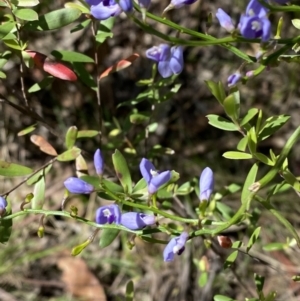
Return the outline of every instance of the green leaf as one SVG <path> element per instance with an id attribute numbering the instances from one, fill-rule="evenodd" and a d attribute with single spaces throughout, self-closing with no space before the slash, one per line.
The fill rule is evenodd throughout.
<path id="1" fill-rule="evenodd" d="M 32 124 L 34 125 L 31 125 L 28 127 L 24 129 L 17 133 L 19 134 L 16 135 L 20 136 L 23 136 L 29 133 L 30 133 L 36 129 L 37 124 Z"/>
<path id="2" fill-rule="evenodd" d="M 235 124 L 227 119 L 224 118 L 217 115 L 216 115 L 211 114 L 206 116 L 208 119 L 210 124 L 215 127 L 221 129 L 225 131 L 238 131 L 239 129 Z"/>
<path id="3" fill-rule="evenodd" d="M 132 192 L 134 193 L 138 193 L 137 192 L 145 189 L 146 187 L 147 189 L 147 184 L 144 178 L 141 178 L 136 184 L 134 187 Z"/>
<path id="4" fill-rule="evenodd" d="M 104 248 L 110 245 L 115 239 L 118 235 L 120 231 L 121 230 L 115 229 L 102 229 L 101 238 L 100 236 L 99 246 L 102 248 Z"/>
<path id="5" fill-rule="evenodd" d="M 300 19 L 292 19 L 292 23 L 295 28 L 300 30 Z"/>
<path id="6" fill-rule="evenodd" d="M 13 220 L 11 219 L 2 219 L 0 216 L 0 243 L 7 243 L 11 235 L 12 229 Z M 11 215 L 12 213 L 10 200 L 8 199 L 6 199 L 8 204 L 6 208 L 6 212 L 4 216 L 5 217 Z"/>
<path id="7" fill-rule="evenodd" d="M 259 275 L 255 273 L 254 275 L 254 279 L 257 291 L 260 292 L 262 292 L 264 285 L 264 279 L 265 281 L 264 277 Z"/>
<path id="8" fill-rule="evenodd" d="M 31 168 L 21 165 L 4 161 L 0 161 L 0 175 L 3 176 L 8 177 L 12 177 L 23 176 L 31 174 L 33 171 Z"/>
<path id="9" fill-rule="evenodd" d="M 19 19 L 27 21 L 32 21 L 40 19 L 37 13 L 37 12 L 31 9 L 20 9 L 18 8 L 13 11 L 13 12 L 15 16 Z"/>
<path id="10" fill-rule="evenodd" d="M 207 283 L 208 279 L 208 273 L 204 271 L 201 271 L 200 278 L 199 276 L 198 283 L 199 287 L 203 288 Z"/>
<path id="11" fill-rule="evenodd" d="M 225 112 L 229 118 L 236 122 L 238 120 L 240 112 L 240 102 L 239 91 L 236 91 L 228 96 L 224 99 L 223 104 Z"/>
<path id="12" fill-rule="evenodd" d="M 76 52 L 72 51 L 67 51 L 63 50 L 57 51 L 59 50 L 53 50 L 51 53 L 54 57 L 58 59 L 63 61 L 74 62 L 90 63 L 94 63 L 94 59 L 93 59 L 90 57 L 81 53 Z"/>
<path id="13" fill-rule="evenodd" d="M 246 136 L 244 136 L 239 142 L 237 146 L 237 150 L 242 151 L 240 152 L 245 152 L 246 148 L 248 144 L 248 137 Z"/>
<path id="14" fill-rule="evenodd" d="M 226 96 L 224 87 L 222 83 L 222 82 L 219 81 L 218 83 L 209 80 L 205 82 L 210 91 L 219 102 L 222 106 L 223 104 L 223 102 Z"/>
<path id="15" fill-rule="evenodd" d="M 243 118 L 241 122 L 240 123 L 241 126 L 244 126 L 245 125 L 253 119 L 257 114 L 259 110 L 256 108 L 251 108 Z"/>
<path id="16" fill-rule="evenodd" d="M 67 149 L 71 149 L 75 144 L 77 138 L 78 130 L 76 126 L 71 126 L 68 130 L 65 137 L 65 144 Z"/>
<path id="17" fill-rule="evenodd" d="M 129 118 L 131 123 L 136 124 L 142 124 L 149 121 L 150 119 L 150 117 L 145 114 L 137 113 L 133 113 L 135 114 L 131 114 Z"/>
<path id="18" fill-rule="evenodd" d="M 263 246 L 263 250 L 270 252 L 271 251 L 277 251 L 286 249 L 287 247 L 286 243 L 280 243 L 276 242 L 274 243 L 270 243 L 266 245 Z"/>
<path id="19" fill-rule="evenodd" d="M 76 24 L 77 25 L 73 28 L 72 28 L 70 32 L 72 32 L 70 33 L 76 32 L 85 28 L 90 25 L 92 21 L 91 19 L 86 19 L 88 20 L 84 20 L 83 22 Z"/>
<path id="20" fill-rule="evenodd" d="M 103 21 L 101 21 L 101 23 L 96 34 L 96 41 L 101 44 L 102 43 L 108 38 L 110 37 L 111 39 L 113 36 L 112 30 L 115 20 L 114 16 Z"/>
<path id="21" fill-rule="evenodd" d="M 241 159 L 245 160 L 243 159 L 251 159 L 254 157 L 251 154 L 242 152 L 234 151 L 228 151 L 223 154 L 223 158 L 224 157 L 228 159 L 233 159 L 237 160 Z"/>
<path id="22" fill-rule="evenodd" d="M 0 39 L 4 38 L 7 34 L 11 32 L 15 27 L 15 22 L 6 22 L 0 25 Z"/>
<path id="23" fill-rule="evenodd" d="M 68 2 L 64 4 L 64 7 L 67 8 L 74 8 L 79 10 L 83 13 L 85 14 L 89 14 L 90 12 L 89 8 L 85 6 L 80 4 L 81 3 L 76 3 Z"/>
<path id="24" fill-rule="evenodd" d="M 257 139 L 255 129 L 253 126 L 247 133 L 248 147 L 250 151 L 250 152 L 252 155 L 256 152 L 257 144 Z"/>
<path id="25" fill-rule="evenodd" d="M 282 176 L 288 184 L 292 186 L 297 192 L 300 192 L 300 183 L 298 179 L 287 169 L 284 169 L 281 174 Z"/>
<path id="26" fill-rule="evenodd" d="M 52 164 L 49 164 L 47 167 L 42 170 L 31 177 L 26 181 L 26 184 L 30 186 L 31 185 L 35 184 L 37 182 L 42 178 L 40 177 L 44 177 L 47 173 L 48 174 L 52 167 Z"/>
<path id="27" fill-rule="evenodd" d="M 72 65 L 78 76 L 81 81 L 90 88 L 96 91 L 97 89 L 97 85 L 94 79 L 90 73 L 86 71 L 84 64 L 82 63 L 72 63 Z"/>
<path id="28" fill-rule="evenodd" d="M 77 148 L 78 147 L 73 147 L 73 148 L 68 150 L 57 156 L 57 160 L 60 161 L 71 161 L 76 159 L 81 153 L 81 149 Z"/>
<path id="29" fill-rule="evenodd" d="M 258 141 L 260 141 L 264 140 L 279 130 L 290 118 L 290 116 L 286 115 L 281 115 L 277 116 L 273 116 L 267 119 L 264 123 L 258 135 Z"/>
<path id="30" fill-rule="evenodd" d="M 39 4 L 40 3 L 39 0 L 18 0 L 17 6 L 20 7 L 33 7 Z"/>
<path id="31" fill-rule="evenodd" d="M 44 15 L 39 17 L 39 20 L 35 21 L 30 21 L 24 25 L 24 30 L 41 31 L 52 30 L 61 28 L 69 24 L 70 24 L 76 20 L 80 17 L 82 13 L 80 10 L 73 8 L 64 8 L 58 10 L 52 11 Z"/>
<path id="32" fill-rule="evenodd" d="M 214 301 L 237 301 L 229 297 L 221 295 L 215 295 L 214 297 Z"/>
<path id="33" fill-rule="evenodd" d="M 256 242 L 258 238 L 260 233 L 261 227 L 257 227 L 252 234 L 250 238 L 246 248 L 247 252 L 249 252 L 249 251 L 255 243 Z"/>
<path id="34" fill-rule="evenodd" d="M 248 205 L 249 207 L 250 203 L 249 198 L 251 194 L 251 191 L 248 189 L 252 186 L 251 185 L 255 183 L 256 177 L 258 170 L 258 163 L 255 163 L 251 168 L 248 174 L 245 182 L 243 188 L 241 196 L 241 202 L 242 204 L 246 204 L 249 203 Z"/>
<path id="35" fill-rule="evenodd" d="M 124 157 L 120 151 L 116 150 L 114 154 L 112 155 L 112 159 L 116 174 L 120 182 L 123 187 L 124 191 L 129 193 L 129 195 L 132 191 L 132 182 L 130 172 L 126 161 Z"/>
<path id="36" fill-rule="evenodd" d="M 45 178 L 43 175 L 35 185 L 34 189 L 33 194 L 34 195 L 31 201 L 31 208 L 34 209 L 42 209 L 44 204 L 45 196 Z"/>
<path id="37" fill-rule="evenodd" d="M 22 45 L 20 45 L 18 41 L 14 39 L 6 39 L 2 41 L 6 44 L 5 45 L 13 49 L 20 50 L 20 51 L 27 47 L 27 45 L 26 44 Z M 21 41 L 20 43 L 22 43 Z"/>
<path id="38" fill-rule="evenodd" d="M 275 162 L 274 162 L 269 158 L 265 155 L 261 153 L 255 153 L 254 155 L 254 159 L 255 158 L 261 162 L 265 164 L 270 166 L 274 166 L 275 164 Z"/>
<path id="39" fill-rule="evenodd" d="M 187 182 L 183 184 L 176 190 L 176 195 L 186 195 L 190 193 L 194 190 L 194 187 L 192 187 L 191 182 Z"/>
<path id="40" fill-rule="evenodd" d="M 0 72 L 0 78 L 6 79 L 7 77 L 5 73 L 1 71 Z"/>
<path id="41" fill-rule="evenodd" d="M 134 285 L 132 280 L 131 280 L 127 283 L 126 288 L 126 293 L 125 295 L 126 299 L 124 300 L 129 301 L 133 301 L 134 293 Z"/>
<path id="42" fill-rule="evenodd" d="M 227 258 L 224 264 L 224 269 L 231 267 L 231 266 L 235 261 L 238 255 L 238 250 L 237 250 L 233 252 L 227 257 Z"/>
<path id="43" fill-rule="evenodd" d="M 78 131 L 77 135 L 77 139 L 82 138 L 91 138 L 96 136 L 100 133 L 98 131 L 94 130 L 82 130 Z"/>
<path id="44" fill-rule="evenodd" d="M 45 88 L 51 84 L 53 82 L 54 78 L 51 76 L 46 76 L 41 82 L 33 84 L 28 90 L 29 93 L 34 93 L 39 91 Z"/>

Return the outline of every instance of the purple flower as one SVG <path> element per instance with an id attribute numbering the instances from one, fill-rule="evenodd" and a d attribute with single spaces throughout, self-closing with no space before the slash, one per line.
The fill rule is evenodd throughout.
<path id="1" fill-rule="evenodd" d="M 269 10 L 265 7 L 257 0 L 251 0 L 247 6 L 246 9 L 246 15 L 252 17 L 252 16 L 256 16 L 260 18 L 265 17 L 266 17 L 267 14 Z"/>
<path id="2" fill-rule="evenodd" d="M 228 32 L 230 32 L 230 33 L 234 31 L 235 27 L 233 24 L 232 18 L 226 13 L 223 9 L 219 8 L 216 14 L 216 16 L 218 19 L 221 26 Z"/>
<path id="3" fill-rule="evenodd" d="M 140 170 L 143 177 L 146 181 L 148 185 L 148 191 L 151 195 L 157 192 L 157 190 L 171 179 L 171 171 L 165 171 L 161 173 L 158 172 L 150 161 L 144 158 L 143 158 L 140 163 Z"/>
<path id="4" fill-rule="evenodd" d="M 114 223 L 116 224 L 120 224 L 121 218 L 121 212 L 119 206 L 115 204 L 113 204 L 111 205 L 103 206 L 98 208 L 96 212 L 96 216 L 95 219 L 96 223 L 103 225 L 104 224 L 110 224 Z"/>
<path id="5" fill-rule="evenodd" d="M 174 259 L 174 255 L 176 254 L 181 255 L 185 249 L 185 245 L 188 238 L 188 233 L 186 232 L 182 232 L 180 236 L 171 239 L 165 248 L 163 252 L 163 255 L 164 261 L 173 261 Z"/>
<path id="6" fill-rule="evenodd" d="M 94 155 L 94 163 L 95 169 L 97 174 L 101 176 L 103 174 L 104 168 L 104 161 L 102 153 L 100 149 L 97 149 Z"/>
<path id="7" fill-rule="evenodd" d="M 148 9 L 150 5 L 151 1 L 152 0 L 138 0 L 139 6 L 142 8 Z"/>
<path id="8" fill-rule="evenodd" d="M 200 190 L 200 202 L 205 201 L 209 201 L 209 200 L 214 188 L 214 175 L 212 170 L 208 167 L 207 167 L 202 171 L 199 182 Z"/>
<path id="9" fill-rule="evenodd" d="M 0 217 L 2 217 L 5 213 L 6 211 L 7 203 L 6 199 L 0 196 Z"/>
<path id="10" fill-rule="evenodd" d="M 265 17 L 259 18 L 261 17 L 256 16 L 250 17 L 246 15 L 242 15 L 240 21 L 239 28 L 242 36 L 248 39 L 252 39 L 261 37 L 263 42 L 265 42 L 269 40 L 271 35 L 271 24 L 269 20 Z"/>
<path id="11" fill-rule="evenodd" d="M 133 5 L 132 0 L 119 0 L 119 4 L 124 12 L 128 12 L 132 11 L 133 7 Z"/>
<path id="12" fill-rule="evenodd" d="M 149 225 L 153 225 L 156 222 L 155 217 L 154 215 L 148 215 L 143 213 L 129 212 L 127 213 L 122 214 L 121 219 L 121 224 L 127 228 L 132 230 L 136 230 L 141 229 Z"/>
<path id="13" fill-rule="evenodd" d="M 120 5 L 114 0 L 86 0 L 87 3 L 91 6 L 90 11 L 94 18 L 101 20 L 104 20 L 109 18 L 113 16 L 118 16 L 122 11 L 121 6 L 120 8 L 121 2 L 122 2 L 122 6 L 123 4 L 126 9 L 126 5 L 125 1 L 124 1 L 120 1 Z"/>
<path id="14" fill-rule="evenodd" d="M 148 58 L 158 62 L 158 70 L 162 77 L 165 78 L 172 76 L 173 74 L 178 75 L 183 69 L 184 62 L 183 61 L 183 50 L 181 46 L 173 46 L 171 49 L 170 46 L 166 44 L 160 44 L 159 46 L 155 46 L 151 48 L 146 51 L 146 55 Z"/>
<path id="15" fill-rule="evenodd" d="M 239 82 L 241 78 L 241 74 L 239 72 L 235 72 L 237 73 L 232 74 L 228 77 L 227 82 L 228 86 L 231 87 L 235 85 Z"/>
<path id="16" fill-rule="evenodd" d="M 74 177 L 71 177 L 64 181 L 64 185 L 69 192 L 76 194 L 89 194 L 94 191 L 94 187 L 90 184 L 78 178 Z"/>
<path id="17" fill-rule="evenodd" d="M 173 7 L 174 8 L 180 8 L 184 6 L 185 5 L 190 5 L 196 2 L 198 0 L 171 0 L 171 3 L 170 3 Z"/>

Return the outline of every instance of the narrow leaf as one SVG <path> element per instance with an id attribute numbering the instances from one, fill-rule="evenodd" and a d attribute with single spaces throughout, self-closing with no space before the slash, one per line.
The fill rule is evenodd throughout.
<path id="1" fill-rule="evenodd" d="M 258 170 L 258 163 L 255 163 L 250 170 L 248 174 L 245 182 L 243 188 L 241 196 L 241 200 L 242 204 L 249 203 L 248 206 L 250 205 L 250 201 L 249 198 L 251 194 L 251 192 L 249 189 L 251 185 L 255 183 L 256 177 Z"/>
<path id="2" fill-rule="evenodd" d="M 57 154 L 57 153 L 53 146 L 41 136 L 37 135 L 33 135 L 29 137 L 32 143 L 39 147 L 41 151 L 47 154 L 52 156 L 56 156 Z"/>
<path id="3" fill-rule="evenodd" d="M 73 147 L 73 148 L 68 150 L 57 156 L 57 160 L 60 161 L 71 161 L 76 159 L 81 153 L 81 149 L 77 148 L 78 147 Z"/>
<path id="4" fill-rule="evenodd" d="M 242 152 L 234 151 L 228 151 L 223 154 L 223 158 L 224 157 L 228 159 L 232 159 L 237 160 L 241 159 L 243 160 L 247 159 L 251 159 L 254 157 L 251 154 Z"/>
<path id="5" fill-rule="evenodd" d="M 238 131 L 239 129 L 235 124 L 227 119 L 224 118 L 217 115 L 216 115 L 211 114 L 206 116 L 208 119 L 210 124 L 215 127 L 221 129 L 225 131 Z"/>
<path id="6" fill-rule="evenodd" d="M 249 252 L 249 251 L 255 243 L 256 242 L 258 238 L 260 233 L 261 227 L 257 227 L 252 234 L 250 238 L 246 248 L 247 252 Z"/>
<path id="7" fill-rule="evenodd" d="M 43 175 L 35 185 L 33 193 L 34 196 L 31 201 L 31 208 L 34 209 L 42 209 L 44 204 L 45 194 L 45 178 Z"/>
<path id="8" fill-rule="evenodd" d="M 3 176 L 8 177 L 12 177 L 23 176 L 31 174 L 34 171 L 30 168 L 17 164 L 4 161 L 0 161 L 0 175 Z"/>
<path id="9" fill-rule="evenodd" d="M 99 246 L 102 248 L 104 248 L 110 245 L 115 239 L 118 235 L 120 231 L 121 230 L 115 229 L 103 229 L 101 235 L 99 243 Z"/>

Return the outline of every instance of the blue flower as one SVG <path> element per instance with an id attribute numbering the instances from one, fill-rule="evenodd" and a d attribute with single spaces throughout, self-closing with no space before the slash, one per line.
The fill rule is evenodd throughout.
<path id="1" fill-rule="evenodd" d="M 252 16 L 242 15 L 240 21 L 239 28 L 242 36 L 248 39 L 252 39 L 261 37 L 263 42 L 265 42 L 269 40 L 271 36 L 271 24 L 269 20 L 265 17 Z"/>
<path id="2" fill-rule="evenodd" d="M 239 72 L 235 72 L 234 74 L 229 75 L 228 80 L 227 78 L 227 83 L 229 87 L 235 86 L 240 80 L 242 77 L 240 73 Z"/>
<path id="3" fill-rule="evenodd" d="M 151 1 L 152 0 L 138 0 L 139 5 L 141 8 L 145 8 L 148 9 L 150 5 Z"/>
<path id="4" fill-rule="evenodd" d="M 6 211 L 7 203 L 6 199 L 0 196 L 0 217 L 4 215 Z"/>
<path id="5" fill-rule="evenodd" d="M 266 17 L 266 16 L 269 11 L 269 9 L 265 7 L 257 0 L 251 0 L 248 4 L 246 8 L 246 15 L 251 17 L 252 16 L 256 16 L 260 18 Z"/>
<path id="6" fill-rule="evenodd" d="M 176 254 L 181 255 L 185 249 L 185 245 L 188 238 L 188 233 L 186 232 L 182 232 L 180 236 L 171 239 L 165 248 L 163 252 L 163 255 L 164 261 L 173 261 L 174 259 L 174 255 Z"/>
<path id="7" fill-rule="evenodd" d="M 95 169 L 97 174 L 101 176 L 103 174 L 104 168 L 104 161 L 102 153 L 100 149 L 97 149 L 94 155 L 94 163 Z"/>
<path id="8" fill-rule="evenodd" d="M 141 229 L 149 225 L 151 225 L 155 224 L 156 220 L 154 215 L 148 215 L 143 213 L 129 212 L 127 213 L 122 214 L 121 219 L 121 224 L 127 228 L 132 230 L 136 230 Z"/>
<path id="9" fill-rule="evenodd" d="M 207 167 L 202 171 L 199 182 L 200 194 L 200 202 L 205 201 L 209 201 L 209 200 L 214 188 L 214 175 L 212 170 L 208 167 Z"/>
<path id="10" fill-rule="evenodd" d="M 232 32 L 234 31 L 235 27 L 233 24 L 232 18 L 226 13 L 223 9 L 219 8 L 216 14 L 216 16 L 218 19 L 220 24 L 226 31 L 231 33 Z"/>
<path id="11" fill-rule="evenodd" d="M 146 55 L 148 58 L 158 62 L 158 70 L 162 77 L 165 78 L 172 76 L 173 74 L 178 75 L 183 69 L 184 64 L 183 59 L 183 51 L 182 46 L 173 46 L 172 48 L 166 44 L 160 44 L 159 46 L 155 46 L 151 48 L 146 51 Z"/>
<path id="12" fill-rule="evenodd" d="M 78 178 L 74 177 L 71 177 L 64 181 L 64 185 L 69 192 L 76 194 L 89 194 L 94 191 L 94 187 L 90 184 Z"/>
<path id="13" fill-rule="evenodd" d="M 171 171 L 165 171 L 161 173 L 158 172 L 150 161 L 144 158 L 143 158 L 140 163 L 140 170 L 143 177 L 146 181 L 148 185 L 148 191 L 151 195 L 157 192 L 157 190 L 171 179 Z"/>
<path id="14" fill-rule="evenodd" d="M 185 5 L 190 5 L 196 2 L 198 0 L 171 0 L 171 4 L 173 7 L 174 8 L 180 8 L 184 6 Z"/>
<path id="15" fill-rule="evenodd" d="M 96 223 L 103 225 L 104 224 L 110 224 L 114 223 L 116 224 L 120 224 L 121 218 L 121 212 L 119 206 L 115 204 L 113 204 L 111 205 L 103 206 L 98 208 L 96 212 L 96 216 L 95 219 Z"/>
<path id="16" fill-rule="evenodd" d="M 132 0 L 119 0 L 119 4 L 114 0 L 86 0 L 87 3 L 91 6 L 90 11 L 94 18 L 98 19 L 99 20 L 104 20 L 114 16 L 118 16 L 122 11 L 129 12 L 133 9 L 133 5 Z"/>

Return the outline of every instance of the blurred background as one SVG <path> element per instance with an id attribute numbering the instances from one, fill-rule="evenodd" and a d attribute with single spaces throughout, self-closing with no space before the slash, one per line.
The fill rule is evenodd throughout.
<path id="1" fill-rule="evenodd" d="M 257 211 L 257 225 L 261 225 L 263 229 L 258 243 L 253 250 L 253 257 L 240 253 L 235 265 L 224 271 L 223 264 L 230 251 L 221 249 L 215 240 L 212 248 L 206 248 L 202 239 L 198 238 L 187 244 L 185 252 L 172 263 L 164 263 L 162 259 L 163 246 L 150 244 L 136 238 L 136 246 L 131 250 L 127 247 L 128 234 L 122 233 L 108 248 L 100 249 L 97 238 L 80 256 L 74 258 L 69 254 L 72 247 L 85 241 L 93 231 L 90 227 L 68 219 L 50 217 L 45 220 L 46 229 L 44 238 L 40 239 L 37 234 L 40 216 L 30 215 L 14 220 L 12 237 L 8 243 L 0 246 L 0 300 L 6 301 L 115 300 L 125 300 L 125 286 L 131 278 L 135 286 L 135 300 L 144 301 L 210 301 L 217 294 L 224 294 L 236 300 L 257 296 L 252 273 L 256 272 L 266 277 L 265 292 L 277 291 L 278 300 L 298 300 L 299 286 L 291 281 L 291 277 L 300 272 L 299 251 L 292 248 L 281 251 L 263 251 L 262 246 L 274 242 L 285 242 L 288 235 L 271 215 L 258 206 Z M 145 57 L 145 50 L 163 41 L 144 32 L 124 15 L 115 19 L 112 38 L 107 40 L 99 47 L 100 73 L 118 61 L 136 52 L 141 56 L 131 67 L 109 76 L 101 81 L 101 95 L 104 119 L 103 148 L 106 164 L 105 174 L 109 177 L 114 176 L 110 157 L 116 147 L 122 151 L 134 143 L 138 154 L 126 154 L 135 182 L 140 179 L 138 163 L 157 144 L 174 150 L 174 155 L 156 153 L 153 159 L 160 170 L 173 169 L 180 173 L 179 184 L 198 176 L 206 165 L 214 169 L 216 180 L 216 191 L 232 183 L 242 184 L 251 165 L 248 161 L 230 161 L 221 156 L 226 151 L 235 149 L 241 135 L 235 132 L 225 132 L 209 126 L 206 115 L 211 114 L 225 115 L 222 108 L 205 85 L 206 80 L 222 81 L 225 85 L 228 76 L 238 70 L 243 61 L 232 53 L 219 46 L 184 48 L 185 68 L 176 81 L 182 85 L 178 93 L 169 100 L 155 106 L 152 118 L 158 125 L 156 131 L 150 134 L 146 148 L 144 141 L 136 142 L 135 138 L 145 132 L 145 125 L 127 126 L 129 115 L 135 108 L 130 105 L 119 105 L 135 98 L 144 88 L 135 84 L 138 80 L 151 78 L 152 62 Z M 76 125 L 78 129 L 98 129 L 98 113 L 96 93 L 80 81 L 70 83 L 56 78 L 51 86 L 27 95 L 31 106 L 54 131 L 39 125 L 34 133 L 42 136 L 50 142 L 58 152 L 63 151 L 64 134 L 70 126 Z M 240 87 L 242 116 L 251 107 L 262 109 L 265 117 L 282 114 L 292 115 L 290 121 L 279 133 L 263 142 L 260 151 L 268 154 L 271 147 L 276 154 L 284 145 L 288 137 L 299 124 L 299 67 L 296 63 L 292 64 L 283 63 L 278 67 L 270 69 Z M 37 169 L 51 159 L 32 144 L 28 135 L 18 137 L 17 133 L 36 122 L 32 117 L 23 114 L 6 104 L 0 102 L 0 159 L 15 162 Z M 178 24 L 217 37 L 223 37 L 227 34 L 219 25 L 215 17 L 216 9 L 221 7 L 236 20 L 236 25 L 248 1 L 234 0 L 213 1 L 199 0 L 192 5 L 168 12 L 167 17 Z M 78 51 L 94 58 L 94 44 L 90 27 L 70 34 L 73 24 L 57 31 L 39 32 L 22 32 L 22 39 L 29 42 L 27 48 L 48 55 L 54 50 Z M 63 180 L 75 174 L 74 164 L 57 163 L 47 177 L 45 208 L 59 210 L 64 191 Z M 4 67 L 8 78 L 1 80 L 0 94 L 15 103 L 24 105 L 20 82 L 20 61 L 15 55 Z M 291 191 L 273 200 L 275 206 L 299 230 L 299 197 Z M 80 216 L 93 220 L 95 209 L 103 203 L 93 195 L 89 198 L 81 196 L 73 197 L 67 204 L 78 206 Z M 298 35 L 290 21 L 299 15 L 278 13 L 271 16 L 272 23 L 277 24 L 280 16 L 284 20 L 282 39 Z M 77 145 L 85 151 L 84 156 L 92 169 L 92 156 L 99 143 L 97 139 L 81 139 Z M 24 70 L 26 90 L 44 78 L 46 73 L 36 68 L 29 69 Z M 10 194 L 14 211 L 17 211 L 26 194 L 32 192 L 32 187 L 24 185 Z M 43 1 L 36 9 L 40 15 L 63 7 L 66 1 Z M 234 241 L 239 240 L 247 242 L 254 228 L 242 228 L 226 234 Z M 296 145 L 290 158 L 291 169 L 297 176 L 300 172 L 300 145 Z M 6 179 L 0 178 L 0 194 L 19 184 L 20 178 Z M 165 0 L 153 0 L 150 9 L 151 13 L 160 15 L 169 2 Z M 221 200 L 234 211 L 240 206 L 239 193 Z M 237 46 L 246 53 L 255 56 L 260 45 L 242 44 Z M 148 20 L 156 29 L 170 36 L 176 36 L 175 32 L 163 25 Z M 186 207 L 198 202 L 196 194 L 180 199 Z M 138 104 L 138 111 L 151 111 L 151 104 L 146 101 Z M 93 64 L 86 64 L 85 69 L 95 78 L 97 71 Z M 212 25 L 207 29 L 207 19 L 210 12 L 213 16 Z M 0 44 L 1 53 L 7 49 L 4 44 Z M 245 70 L 253 70 L 257 65 L 251 65 Z M 113 134 L 118 127 L 122 129 L 117 135 Z M 6 12 L 1 9 L 0 14 L 3 19 Z"/>

